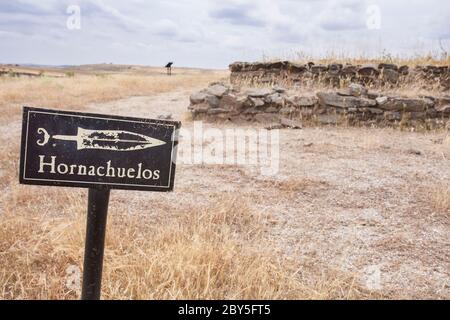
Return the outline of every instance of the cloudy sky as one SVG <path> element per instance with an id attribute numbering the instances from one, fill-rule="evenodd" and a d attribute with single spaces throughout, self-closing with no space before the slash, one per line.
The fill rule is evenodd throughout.
<path id="1" fill-rule="evenodd" d="M 231 61 L 259 60 L 263 58 L 296 58 L 298 54 L 318 57 L 330 54 L 349 56 L 391 54 L 407 54 L 441 53 L 440 44 L 450 53 L 450 0 L 252 0 L 180 0 L 174 1 L 152 0 L 0 0 L 0 63 L 26 63 L 60 65 L 65 64 L 112 63 L 137 64 L 159 66 L 173 60 L 176 65 L 211 68 L 226 68 Z"/>

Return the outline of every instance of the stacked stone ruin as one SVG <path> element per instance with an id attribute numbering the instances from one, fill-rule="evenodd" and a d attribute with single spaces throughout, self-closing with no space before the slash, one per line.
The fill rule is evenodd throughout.
<path id="1" fill-rule="evenodd" d="M 324 91 L 308 94 L 299 94 L 297 90 L 289 90 L 277 85 L 265 88 L 243 89 L 239 87 L 223 83 L 213 83 L 207 88 L 191 95 L 189 109 L 195 119 L 200 119 L 239 121 L 250 121 L 264 123 L 276 123 L 283 119 L 289 119 L 308 120 L 320 124 L 338 124 L 342 123 L 354 125 L 360 124 L 393 125 L 423 125 L 428 128 L 445 127 L 450 127 L 450 96 L 444 95 L 437 97 L 407 97 L 387 95 L 374 91 L 369 90 L 361 84 L 353 83 L 346 88 L 332 91 Z"/>
<path id="2" fill-rule="evenodd" d="M 231 76 L 230 77 L 231 83 L 262 84 L 297 85 L 314 84 L 318 83 L 335 87 L 344 87 L 351 83 L 358 83 L 373 87 L 379 87 L 388 86 L 392 87 L 420 83 L 429 88 L 437 88 L 446 90 L 450 89 L 450 70 L 449 66 L 436 66 L 432 65 L 424 66 L 418 66 L 411 68 L 406 65 L 398 65 L 390 63 L 386 63 L 359 65 L 333 63 L 327 65 L 310 63 L 304 64 L 295 63 L 287 61 L 280 61 L 276 62 L 258 62 L 254 63 L 240 62 L 235 62 L 230 65 Z"/>

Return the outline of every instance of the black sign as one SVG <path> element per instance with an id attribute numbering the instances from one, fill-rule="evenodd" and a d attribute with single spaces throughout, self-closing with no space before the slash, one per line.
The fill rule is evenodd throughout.
<path id="1" fill-rule="evenodd" d="M 24 107 L 20 169 L 20 182 L 24 184 L 65 186 L 95 188 L 101 186 L 110 188 L 155 191 L 173 191 L 175 169 L 176 149 L 178 137 L 179 122 L 134 118 L 43 109 Z"/>

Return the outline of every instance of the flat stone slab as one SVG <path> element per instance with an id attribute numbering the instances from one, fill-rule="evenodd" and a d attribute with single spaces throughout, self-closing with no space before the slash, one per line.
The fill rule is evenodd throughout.
<path id="1" fill-rule="evenodd" d="M 297 96 L 290 96 L 286 97 L 286 101 L 288 105 L 292 105 L 295 107 L 313 107 L 317 104 L 318 100 L 318 98 L 314 96 L 299 96 L 295 95 Z"/>
<path id="2" fill-rule="evenodd" d="M 247 96 L 252 97 L 259 98 L 267 96 L 273 93 L 274 91 L 270 89 L 266 88 L 261 88 L 263 89 L 254 89 L 250 90 L 245 93 Z"/>
<path id="3" fill-rule="evenodd" d="M 329 93 L 319 92 L 317 95 L 321 104 L 331 106 L 343 108 L 352 108 L 369 107 L 373 107 L 377 105 L 376 101 L 371 99 L 355 97 L 351 96 L 341 96 L 335 93 Z"/>
<path id="4" fill-rule="evenodd" d="M 385 110 L 394 111 L 417 112 L 426 111 L 428 108 L 433 106 L 433 101 L 429 99 L 425 98 L 407 98 L 396 97 L 392 98 L 389 98 L 387 102 L 378 106 Z"/>

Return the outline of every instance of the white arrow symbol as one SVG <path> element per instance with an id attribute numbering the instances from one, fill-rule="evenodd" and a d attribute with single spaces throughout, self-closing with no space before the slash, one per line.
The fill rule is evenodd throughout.
<path id="1" fill-rule="evenodd" d="M 50 136 L 44 128 L 38 128 L 37 132 L 44 135 L 43 139 L 38 139 L 37 143 L 40 147 L 46 145 L 51 138 L 56 140 L 73 141 L 77 143 L 77 150 L 88 149 L 95 149 L 119 151 L 132 151 L 145 149 L 160 146 L 166 144 L 166 142 L 140 134 L 121 130 L 89 130 L 78 127 L 77 136 L 59 135 Z"/>

